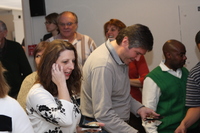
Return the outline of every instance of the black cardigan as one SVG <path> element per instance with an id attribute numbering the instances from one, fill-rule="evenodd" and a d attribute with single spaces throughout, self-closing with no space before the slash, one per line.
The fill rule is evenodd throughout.
<path id="1" fill-rule="evenodd" d="M 31 73 L 32 73 L 32 70 L 27 58 L 23 49 L 21 45 L 17 42 L 5 39 L 5 43 L 3 49 L 1 49 L 0 54 L 0 62 L 1 60 L 3 67 L 8 71 L 4 74 L 7 81 L 7 82 L 11 88 L 10 92 L 9 93 L 10 96 L 16 98 L 17 95 L 19 91 L 21 84 L 25 77 Z"/>

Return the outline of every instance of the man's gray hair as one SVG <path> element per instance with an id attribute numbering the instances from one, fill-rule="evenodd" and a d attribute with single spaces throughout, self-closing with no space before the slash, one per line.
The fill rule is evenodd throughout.
<path id="1" fill-rule="evenodd" d="M 7 27 L 5 23 L 4 22 L 0 20 L 0 31 L 5 31 L 6 30 L 7 32 Z"/>

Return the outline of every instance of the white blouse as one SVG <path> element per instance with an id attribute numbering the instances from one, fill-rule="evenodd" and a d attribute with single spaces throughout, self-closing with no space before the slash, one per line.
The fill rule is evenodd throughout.
<path id="1" fill-rule="evenodd" d="M 34 129 L 34 133 L 47 133 L 51 132 L 68 133 L 76 133 L 76 127 L 79 123 L 81 117 L 81 113 L 77 105 L 74 103 L 54 97 L 46 90 L 45 90 L 41 84 L 35 84 L 31 89 L 29 92 L 27 97 L 26 108 L 28 115 Z"/>
<path id="2" fill-rule="evenodd" d="M 3 98 L 0 98 L 0 106 L 1 104 L 0 111 L 0 133 L 33 133 L 33 129 L 27 115 L 18 102 L 14 99 L 9 96 L 7 96 Z M 12 127 L 12 131 L 10 132 L 10 131 Z M 1 129 L 3 128 L 4 130 Z M 2 118 L 3 116 L 3 120 Z M 6 132 L 5 130 L 6 128 Z M 9 121 L 10 120 L 12 121 Z"/>

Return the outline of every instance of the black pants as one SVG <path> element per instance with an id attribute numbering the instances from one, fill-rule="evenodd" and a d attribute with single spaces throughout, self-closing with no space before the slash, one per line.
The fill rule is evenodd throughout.
<path id="1" fill-rule="evenodd" d="M 134 114 L 130 113 L 130 118 L 129 125 L 138 130 L 139 132 L 140 133 L 146 133 L 144 127 L 143 129 L 141 117 L 136 117 Z"/>

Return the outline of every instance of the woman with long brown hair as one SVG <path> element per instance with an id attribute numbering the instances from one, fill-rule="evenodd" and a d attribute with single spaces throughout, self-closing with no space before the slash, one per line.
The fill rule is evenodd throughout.
<path id="1" fill-rule="evenodd" d="M 30 120 L 31 120 L 33 128 L 36 133 L 43 132 L 51 132 L 68 133 L 72 133 L 76 132 L 76 128 L 79 129 L 81 128 L 77 128 L 80 121 L 81 113 L 79 109 L 79 106 L 76 101 L 74 97 L 80 92 L 81 78 L 81 73 L 80 69 L 78 65 L 77 57 L 77 53 L 75 47 L 70 43 L 66 41 L 60 40 L 55 40 L 50 42 L 45 51 L 41 60 L 39 64 L 37 73 L 38 77 L 35 83 L 29 92 L 27 97 L 26 108 Z"/>
<path id="2" fill-rule="evenodd" d="M 79 122 L 81 114 L 79 109 L 72 97 L 77 94 L 80 90 L 81 76 L 81 72 L 78 66 L 77 59 L 77 55 L 76 50 L 73 45 L 65 41 L 57 40 L 52 41 L 47 47 L 39 64 L 37 73 L 38 75 L 36 82 L 29 92 L 27 98 L 26 108 L 33 127 L 35 132 L 47 132 L 52 131 L 50 132 L 56 131 L 66 133 L 72 133 L 76 127 Z"/>

